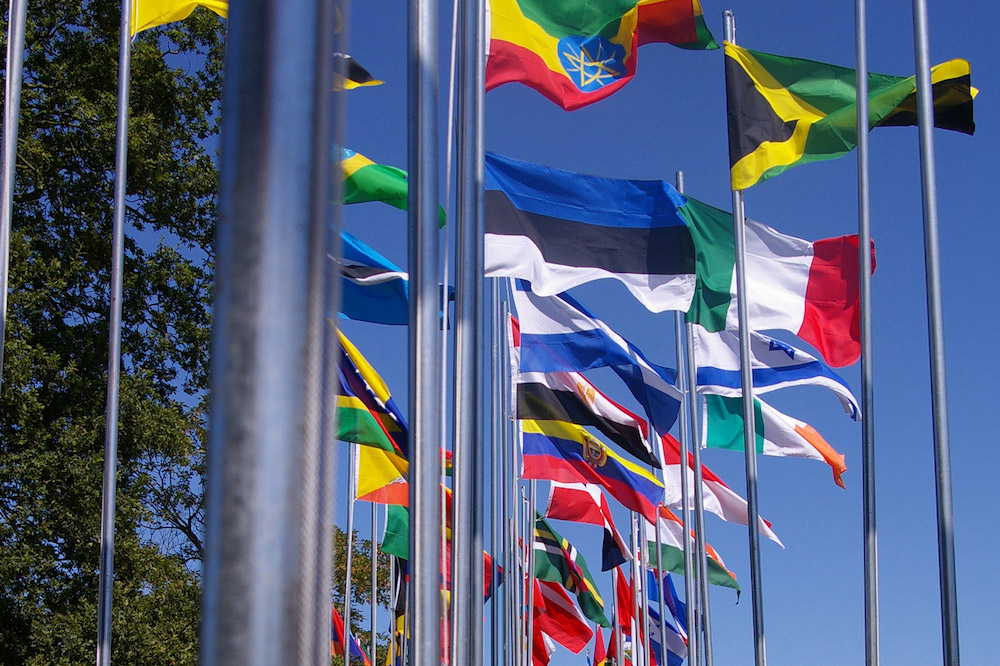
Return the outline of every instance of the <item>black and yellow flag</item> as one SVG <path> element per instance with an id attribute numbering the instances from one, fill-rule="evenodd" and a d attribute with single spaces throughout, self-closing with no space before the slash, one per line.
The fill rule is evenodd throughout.
<path id="1" fill-rule="evenodd" d="M 731 180 L 733 190 L 746 189 L 795 165 L 835 158 L 850 152 L 857 144 L 855 70 L 819 62 L 750 51 L 726 42 L 725 63 Z M 957 59 L 932 67 L 932 77 L 936 127 L 970 134 L 974 133 L 973 100 L 978 91 L 970 85 L 970 70 L 968 61 Z M 908 78 L 871 73 L 868 78 L 869 92 L 869 127 L 917 125 L 916 77 Z"/>
<path id="2" fill-rule="evenodd" d="M 334 59 L 335 77 L 334 90 L 348 90 L 360 87 L 382 85 L 383 81 L 375 79 L 368 71 L 348 54 L 334 53 Z"/>

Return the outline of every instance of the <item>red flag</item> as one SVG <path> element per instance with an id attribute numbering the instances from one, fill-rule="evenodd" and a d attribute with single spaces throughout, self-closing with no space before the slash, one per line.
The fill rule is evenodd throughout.
<path id="1" fill-rule="evenodd" d="M 632 613 L 633 598 L 631 585 L 622 572 L 620 568 L 615 569 L 616 581 L 616 588 L 617 624 L 625 635 L 631 636 L 632 631 L 631 626 L 633 618 Z"/>
<path id="2" fill-rule="evenodd" d="M 550 484 L 550 492 L 545 515 L 550 518 L 591 524 L 603 527 L 605 531 L 602 558 L 602 570 L 609 570 L 631 559 L 632 555 L 624 539 L 615 527 L 608 503 L 600 487 L 594 484 L 572 483 L 564 483 L 553 481 Z"/>
<path id="3" fill-rule="evenodd" d="M 606 666 L 607 660 L 607 653 L 603 639 L 600 626 L 598 625 L 596 629 L 596 633 L 594 651 L 594 666 Z"/>
<path id="4" fill-rule="evenodd" d="M 557 583 L 535 580 L 534 625 L 558 643 L 575 653 L 581 652 L 594 634 L 585 617 L 562 586 Z"/>

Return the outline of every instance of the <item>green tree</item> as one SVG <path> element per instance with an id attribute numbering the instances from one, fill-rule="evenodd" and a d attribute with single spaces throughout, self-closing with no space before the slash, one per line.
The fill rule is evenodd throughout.
<path id="1" fill-rule="evenodd" d="M 92 0 L 34 0 L 29 4 L 10 266 L 10 295 L 0 408 L 0 664 L 92 664 L 95 647 L 99 525 L 103 453 L 119 18 L 118 3 Z M 224 22 L 200 9 L 187 21 L 140 34 L 133 47 L 124 300 L 113 632 L 113 660 L 131 665 L 197 663 L 202 537 L 201 477 L 204 451 L 216 180 L 214 153 L 218 126 Z"/>

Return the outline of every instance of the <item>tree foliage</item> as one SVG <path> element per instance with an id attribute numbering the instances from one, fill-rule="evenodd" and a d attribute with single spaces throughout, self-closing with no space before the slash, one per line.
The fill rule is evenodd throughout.
<path id="1" fill-rule="evenodd" d="M 91 0 L 34 0 L 29 4 L 10 264 L 10 291 L 0 404 L 0 663 L 74 664 L 94 661 L 108 326 L 119 19 L 118 4 Z M 202 508 L 200 494 L 204 447 L 216 179 L 215 159 L 224 25 L 213 13 L 198 10 L 188 21 L 141 34 L 133 45 L 124 293 L 113 631 L 113 661 L 131 664 L 194 664 L 197 660 Z"/>

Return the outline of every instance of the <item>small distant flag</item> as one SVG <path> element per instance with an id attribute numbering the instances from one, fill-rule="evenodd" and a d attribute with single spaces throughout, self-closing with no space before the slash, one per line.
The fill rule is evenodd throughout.
<path id="1" fill-rule="evenodd" d="M 350 55 L 341 53 L 334 53 L 334 90 L 348 90 L 361 87 L 382 85 L 383 81 L 375 79 L 371 74 Z"/>
<path id="2" fill-rule="evenodd" d="M 856 105 L 856 70 L 820 62 L 751 51 L 726 42 L 725 47 L 726 94 L 729 124 L 729 146 L 732 190 L 743 190 L 799 164 L 836 158 L 853 150 L 857 144 Z M 974 133 L 973 100 L 978 91 L 970 85 L 970 67 L 968 61 L 957 59 L 932 67 L 935 126 L 970 134 Z M 868 77 L 869 99 L 869 127 L 917 125 L 916 77 L 901 77 L 872 73 Z"/>
<path id="3" fill-rule="evenodd" d="M 345 147 L 341 147 L 340 167 L 344 181 L 343 204 L 350 204 L 379 201 L 405 211 L 408 207 L 408 174 L 404 169 L 377 163 L 359 153 Z M 441 226 L 445 224 L 445 210 L 439 206 L 439 219 Z"/>
<path id="4" fill-rule="evenodd" d="M 331 651 L 334 656 L 344 656 L 345 634 L 345 627 L 343 619 L 337 611 L 335 607 L 331 607 L 331 618 L 332 622 L 331 631 Z M 356 658 L 360 659 L 365 666 L 371 666 L 371 662 L 368 656 L 358 643 L 352 633 L 348 631 L 350 642 L 350 662 Z"/>
<path id="5" fill-rule="evenodd" d="M 684 526 L 681 520 L 662 504 L 658 511 L 658 520 L 656 526 L 645 522 L 645 535 L 650 563 L 661 561 L 663 570 L 684 575 Z M 713 547 L 706 543 L 708 566 L 707 579 L 710 584 L 728 587 L 740 590 L 735 574 L 727 568 Z M 694 543 L 694 533 L 688 529 L 688 542 L 691 547 Z M 658 561 L 656 550 L 659 542 L 660 556 Z"/>
<path id="6" fill-rule="evenodd" d="M 555 532 L 544 518 L 538 515 L 535 520 L 533 541 L 535 555 L 534 576 L 538 579 L 562 584 L 570 592 L 576 595 L 582 611 L 586 617 L 604 627 L 609 627 L 610 623 L 604 613 L 604 605 L 598 589 L 581 554 L 565 539 Z"/>
<path id="7" fill-rule="evenodd" d="M 209 9 L 225 19 L 228 13 L 228 0 L 133 0 L 131 31 L 132 37 L 144 30 L 168 23 L 182 20 L 186 18 L 199 6 Z"/>
<path id="8" fill-rule="evenodd" d="M 717 44 L 706 26 L 698 0 L 628 0 L 611 3 L 595 3 L 590 0 L 565 0 L 559 3 L 548 0 L 489 0 L 490 41 L 486 72 L 486 90 L 511 82 L 519 82 L 531 87 L 566 110 L 576 109 L 606 97 L 624 86 L 635 75 L 638 46 L 648 43 L 664 42 L 688 49 L 718 49 Z"/>
<path id="9" fill-rule="evenodd" d="M 602 552 L 602 570 L 607 571 L 632 559 L 632 555 L 628 546 L 614 524 L 608 503 L 600 487 L 592 484 L 574 483 L 563 483 L 551 480 L 549 497 L 544 514 L 546 518 L 585 523 L 603 527 L 604 533 Z"/>

